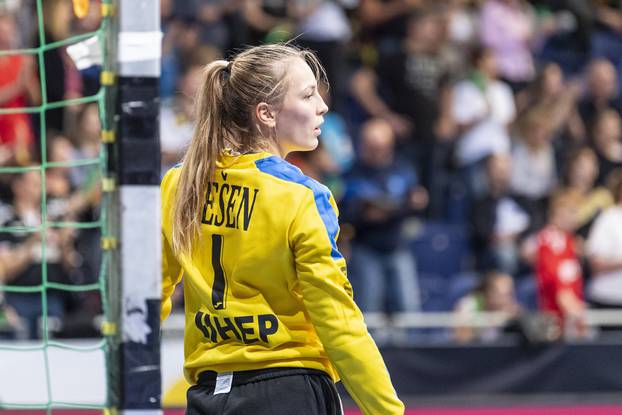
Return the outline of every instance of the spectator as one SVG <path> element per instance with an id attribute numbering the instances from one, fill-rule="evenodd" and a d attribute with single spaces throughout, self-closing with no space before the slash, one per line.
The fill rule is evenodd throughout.
<path id="1" fill-rule="evenodd" d="M 19 338 L 22 325 L 19 317 L 13 308 L 7 305 L 4 299 L 3 293 L 0 292 L 0 340 L 6 340 Z"/>
<path id="2" fill-rule="evenodd" d="M 514 276 L 517 272 L 519 267 L 519 247 L 524 235 L 530 227 L 530 217 L 510 193 L 510 183 L 512 167 L 512 161 L 509 155 L 503 154 L 489 156 L 486 162 L 487 192 L 474 201 L 471 212 L 471 217 L 475 251 L 477 256 L 478 268 L 482 270 L 499 269 Z"/>
<path id="3" fill-rule="evenodd" d="M 549 216 L 547 225 L 537 234 L 537 251 L 535 268 L 538 286 L 538 297 L 540 310 L 554 316 L 562 332 L 566 338 L 584 337 L 587 333 L 585 323 L 585 305 L 583 297 L 583 282 L 581 266 L 579 260 L 579 254 L 575 245 L 574 234 L 577 223 L 579 195 L 572 191 L 564 191 L 555 194 L 552 198 L 549 207 Z"/>
<path id="4" fill-rule="evenodd" d="M 199 40 L 200 44 L 207 44 L 222 50 L 228 47 L 230 43 L 230 33 L 227 24 L 226 15 L 230 7 L 225 0 L 187 0 L 183 2 L 176 2 L 176 6 L 175 14 L 187 18 L 197 18 L 200 27 Z"/>
<path id="5" fill-rule="evenodd" d="M 544 26 L 548 26 L 549 32 L 545 37 L 538 52 L 538 58 L 542 61 L 553 61 L 558 63 L 566 74 L 571 74 L 575 75 L 583 69 L 590 53 L 592 45 L 594 22 L 594 6 L 591 0 L 540 0 L 532 1 L 539 20 L 544 16 L 547 21 Z"/>
<path id="6" fill-rule="evenodd" d="M 584 96 L 579 103 L 579 112 L 587 129 L 591 131 L 599 113 L 608 109 L 613 109 L 622 115 L 622 101 L 619 96 L 619 87 L 615 68 L 610 61 L 600 58 L 591 61 L 587 68 L 586 74 L 587 90 Z"/>
<path id="7" fill-rule="evenodd" d="M 477 25 L 478 23 L 478 11 L 473 2 L 469 0 L 448 0 L 447 12 L 448 24 L 448 35 L 449 41 L 456 54 L 460 64 L 464 64 L 468 60 L 467 53 L 478 41 Z"/>
<path id="8" fill-rule="evenodd" d="M 83 87 L 82 94 L 85 96 L 91 96 L 96 94 L 100 88 L 101 65 L 92 62 L 84 63 L 78 61 L 76 64 L 80 72 Z M 88 9 L 88 14 L 84 17 L 75 20 L 74 29 L 75 34 L 80 34 L 96 32 L 101 25 L 103 17 L 102 14 L 101 0 L 89 0 L 91 4 Z"/>
<path id="9" fill-rule="evenodd" d="M 364 42 L 371 42 L 375 51 L 380 55 L 396 53 L 401 47 L 402 39 L 405 37 L 408 18 L 412 13 L 417 11 L 424 6 L 424 0 L 412 0 L 408 1 L 398 0 L 360 0 L 358 10 L 358 20 L 361 26 L 361 32 Z"/>
<path id="10" fill-rule="evenodd" d="M 39 233 L 33 234 L 21 232 L 0 234 L 0 247 L 10 250 L 12 254 L 6 264 L 9 271 L 7 275 L 8 285 L 17 286 L 35 286 L 42 283 L 41 273 L 43 257 Z M 36 227 L 41 225 L 41 176 L 39 172 L 30 170 L 13 178 L 11 189 L 13 194 L 12 215 L 0 226 L 11 227 Z M 71 270 L 69 260 L 73 252 L 69 235 L 61 230 L 49 228 L 45 231 L 47 236 L 45 255 L 48 282 L 69 283 L 67 278 Z M 42 313 L 42 295 L 37 293 L 6 292 L 6 301 L 27 324 L 28 337 L 34 339 L 40 336 L 40 320 Z M 46 289 L 47 305 L 47 315 L 58 322 L 64 317 L 65 309 L 66 293 L 53 289 Z"/>
<path id="11" fill-rule="evenodd" d="M 22 321 L 13 308 L 6 303 L 4 293 L 0 290 L 0 340 L 15 339 L 21 339 L 23 336 L 24 329 Z M 16 253 L 5 247 L 0 249 L 0 285 L 4 285 L 11 271 L 8 268 L 11 261 L 11 256 Z"/>
<path id="12" fill-rule="evenodd" d="M 361 134 L 360 158 L 346 176 L 346 189 L 343 200 L 344 221 L 354 226 L 355 234 L 352 246 L 351 274 L 360 307 L 365 312 L 386 312 L 385 304 L 392 304 L 390 311 L 413 311 L 419 309 L 419 296 L 414 259 L 402 236 L 402 228 L 406 218 L 417 210 L 424 208 L 427 202 L 427 192 L 419 186 L 416 174 L 408 164 L 402 164 L 394 154 L 394 135 L 388 123 L 379 119 L 372 119 L 364 124 Z"/>
<path id="13" fill-rule="evenodd" d="M 473 166 L 491 154 L 510 153 L 510 138 L 508 130 L 508 126 L 514 119 L 516 111 L 512 91 L 505 83 L 497 79 L 497 70 L 495 58 L 491 51 L 487 49 L 476 49 L 473 53 L 471 58 L 473 70 L 468 78 L 456 84 L 453 91 L 452 114 L 462 132 L 457 144 L 456 153 L 458 164 L 464 167 Z"/>
<path id="14" fill-rule="evenodd" d="M 596 180 L 598 176 L 598 162 L 595 153 L 588 147 L 582 147 L 571 155 L 566 165 L 566 188 L 577 193 L 577 206 L 578 210 L 577 227 L 577 234 L 584 238 L 586 238 L 590 228 L 597 216 L 605 209 L 613 204 L 613 199 L 608 189 L 603 186 L 596 185 Z"/>
<path id="15" fill-rule="evenodd" d="M 480 33 L 483 46 L 489 48 L 493 54 L 498 65 L 501 78 L 509 84 L 514 91 L 518 91 L 526 86 L 528 82 L 532 80 L 535 74 L 534 63 L 530 48 L 530 43 L 535 35 L 527 3 L 521 0 L 488 0 L 482 4 L 480 19 Z"/>
<path id="16" fill-rule="evenodd" d="M 199 43 L 199 27 L 195 20 L 186 21 L 176 18 L 170 14 L 162 24 L 163 35 L 162 46 L 161 70 L 160 83 L 160 97 L 163 99 L 169 99 L 175 94 L 177 79 L 180 75 L 183 60 L 188 51 L 198 47 Z M 169 11 L 163 5 L 161 11 L 164 12 Z"/>
<path id="17" fill-rule="evenodd" d="M 64 221 L 76 221 L 91 203 L 92 195 L 78 191 L 72 184 L 70 178 L 71 167 L 60 166 L 46 169 L 46 174 L 47 210 L 49 220 Z M 50 132 L 48 138 L 48 161 L 57 164 L 65 164 L 71 162 L 74 158 L 76 151 L 69 139 L 61 135 Z"/>
<path id="18" fill-rule="evenodd" d="M 596 29 L 592 35 L 591 43 L 592 49 L 591 51 L 593 56 L 602 56 L 608 58 L 618 70 L 618 76 L 620 76 L 619 72 L 622 67 L 622 10 L 620 2 L 616 1 L 598 1 L 592 2 L 592 14 L 596 20 Z"/>
<path id="19" fill-rule="evenodd" d="M 248 43 L 254 45 L 269 41 L 281 41 L 289 39 L 292 33 L 291 23 L 288 12 L 288 6 L 289 0 L 247 0 L 242 3 L 242 14 L 248 35 Z"/>
<path id="20" fill-rule="evenodd" d="M 592 271 L 592 277 L 587 287 L 587 298 L 592 306 L 598 308 L 622 308 L 622 170 L 616 170 L 610 174 L 609 186 L 614 198 L 615 204 L 605 210 L 596 219 L 590 231 L 586 245 L 586 252 Z"/>
<path id="21" fill-rule="evenodd" d="M 557 183 L 557 169 L 554 151 L 552 143 L 552 131 L 548 115 L 536 109 L 526 113 L 518 122 L 518 134 L 512 149 L 512 167 L 511 190 L 514 195 L 525 198 L 532 204 L 542 202 L 555 187 Z"/>
<path id="22" fill-rule="evenodd" d="M 92 208 L 100 202 L 100 190 L 98 186 L 88 185 L 78 188 L 72 185 L 70 178 L 71 167 L 55 167 L 46 169 L 47 208 L 48 220 L 60 222 L 85 222 L 97 220 Z M 92 284 L 98 281 L 101 257 L 99 229 L 84 229 L 62 228 L 57 230 L 60 238 L 65 245 L 63 263 L 65 267 L 65 279 L 68 284 Z M 94 317 L 101 312 L 101 303 L 98 291 L 85 291 L 87 292 L 66 293 L 65 298 L 65 310 L 61 335 L 65 336 L 69 334 L 74 336 L 97 335 L 92 323 Z M 48 144 L 48 161 L 58 164 L 64 164 L 72 161 L 76 151 L 65 136 L 50 134 Z"/>
<path id="23" fill-rule="evenodd" d="M 566 82 L 560 66 L 555 63 L 546 63 L 529 87 L 517 94 L 517 109 L 520 116 L 530 110 L 536 110 L 545 113 L 554 137 L 564 139 L 563 146 L 567 147 L 566 139 L 570 140 L 571 145 L 583 142 L 586 137 L 585 129 L 577 107 L 577 102 L 580 92 L 580 85 L 576 82 Z"/>
<path id="24" fill-rule="evenodd" d="M 446 36 L 446 23 L 440 11 L 423 9 L 408 20 L 407 35 L 398 50 L 384 55 L 374 73 L 364 69 L 355 74 L 352 81 L 353 93 L 369 114 L 386 120 L 400 139 L 398 143 L 399 151 L 405 158 L 410 158 L 418 170 L 422 184 L 436 195 L 443 191 L 437 192 L 448 156 L 443 151 L 443 145 L 438 141 L 445 141 L 454 133 L 451 129 L 441 128 L 440 102 L 448 87 L 450 76 L 450 62 L 444 53 Z M 444 209 L 434 208 L 435 213 Z"/>
<path id="25" fill-rule="evenodd" d="M 9 55 L 0 57 L 0 108 L 7 109 L 12 109 L 34 105 L 38 105 L 40 97 L 39 84 L 35 72 L 33 56 L 24 55 Z M 24 113 L 0 115 L 0 165 L 11 162 L 24 165 L 33 159 L 34 134 L 29 115 Z M 17 28 L 14 16 L 0 8 L 0 50 L 13 49 L 17 46 L 14 42 L 18 34 Z"/>
<path id="26" fill-rule="evenodd" d="M 321 129 L 320 143 L 326 150 L 335 167 L 337 173 L 342 174 L 346 172 L 351 166 L 354 161 L 355 155 L 352 140 L 346 124 L 346 121 L 342 115 L 335 111 L 330 111 L 324 115 L 324 123 Z M 324 83 L 319 86 L 320 90 L 320 94 L 327 106 L 331 107 L 331 97 L 329 93 L 327 85 Z M 308 153 L 299 153 L 301 154 L 309 154 Z"/>
<path id="27" fill-rule="evenodd" d="M 46 90 L 47 102 L 57 102 L 63 100 L 75 99 L 82 97 L 82 91 L 83 87 L 80 73 L 66 51 L 66 46 L 50 49 L 44 52 L 44 67 L 45 77 L 48 81 L 45 86 Z M 62 0 L 47 0 L 42 2 L 44 26 L 44 36 L 46 44 L 67 39 L 71 34 L 70 30 L 73 17 L 72 3 Z M 79 108 L 75 106 L 59 107 L 45 111 L 46 123 L 46 128 L 61 132 L 65 131 L 75 124 L 75 117 Z"/>
<path id="28" fill-rule="evenodd" d="M 373 74 L 368 75 L 367 83 L 362 80 L 363 74 L 354 77 L 353 93 L 371 116 L 384 118 L 390 123 L 396 134 L 412 146 L 412 143 L 429 143 L 434 141 L 434 126 L 438 116 L 438 95 L 449 78 L 449 63 L 441 53 L 445 38 L 443 22 L 439 13 L 431 11 L 424 11 L 409 18 L 407 35 L 402 42 L 401 47 L 394 52 L 385 55 Z"/>
<path id="29" fill-rule="evenodd" d="M 597 114 L 594 121 L 592 133 L 593 145 L 598 159 L 599 169 L 598 184 L 605 184 L 607 178 L 611 172 L 618 168 L 622 167 L 622 120 L 619 115 L 615 110 L 609 109 Z"/>
<path id="30" fill-rule="evenodd" d="M 544 65 L 538 72 L 536 78 L 530 83 L 529 87 L 518 93 L 516 97 L 518 114 L 521 114 L 531 108 L 540 104 L 545 105 L 552 102 L 565 91 L 563 74 L 558 64 L 551 62 Z"/>
<path id="31" fill-rule="evenodd" d="M 419 145 L 420 154 L 415 154 L 421 162 L 429 157 L 422 151 L 435 141 L 435 125 L 438 119 L 439 103 L 439 95 L 450 79 L 450 62 L 444 53 L 447 27 L 443 14 L 434 10 L 423 10 L 409 19 L 407 35 L 399 52 L 382 56 L 382 61 L 377 70 L 379 90 L 393 110 L 406 117 L 413 125 L 410 141 Z"/>
<path id="32" fill-rule="evenodd" d="M 514 286 L 514 282 L 511 275 L 497 271 L 490 271 L 485 276 L 477 288 L 470 293 L 458 300 L 454 309 L 454 315 L 457 321 L 464 323 L 476 321 L 482 312 L 490 312 L 503 313 L 503 319 L 507 325 L 519 316 L 521 309 L 517 301 Z M 454 339 L 460 343 L 465 343 L 477 340 L 485 342 L 493 341 L 499 338 L 503 329 L 498 327 L 486 327 L 476 328 L 465 325 L 456 327 L 454 331 Z"/>
<path id="33" fill-rule="evenodd" d="M 291 2 L 290 13 L 297 22 L 295 31 L 296 41 L 301 47 L 311 49 L 317 54 L 325 69 L 328 80 L 331 86 L 329 93 L 334 104 L 333 108 L 339 108 L 343 100 L 343 69 L 347 63 L 346 42 L 352 37 L 352 32 L 344 10 L 337 1 L 329 0 L 295 0 Z"/>
<path id="34" fill-rule="evenodd" d="M 99 166 L 83 172 L 86 176 L 77 185 L 70 179 L 77 168 L 61 167 L 48 168 L 46 172 L 48 205 L 48 212 L 49 220 L 77 222 L 96 222 L 99 215 L 98 209 L 101 199 L 100 177 Z M 76 272 L 72 277 L 82 283 L 93 283 L 98 279 L 101 256 L 100 243 L 100 229 L 87 229 L 76 231 L 68 230 L 66 237 L 76 249 L 68 259 Z M 76 150 L 68 139 L 61 135 L 50 133 L 48 144 L 48 160 L 55 163 L 68 163 L 75 159 Z"/>
<path id="35" fill-rule="evenodd" d="M 76 127 L 71 133 L 70 137 L 73 145 L 73 153 L 71 158 L 76 159 L 93 159 L 99 157 L 101 142 L 101 123 L 99 115 L 99 107 L 97 103 L 91 103 L 83 106 L 78 113 Z M 79 187 L 89 186 L 89 182 L 93 180 L 93 166 L 80 166 L 71 168 L 70 173 L 71 182 L 72 186 Z"/>

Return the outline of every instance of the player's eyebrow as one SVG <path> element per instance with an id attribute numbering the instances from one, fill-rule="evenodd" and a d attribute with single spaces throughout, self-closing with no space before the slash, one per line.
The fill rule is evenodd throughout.
<path id="1" fill-rule="evenodd" d="M 315 91 L 316 86 L 314 85 L 308 85 L 301 91 L 304 93 L 310 93 Z"/>

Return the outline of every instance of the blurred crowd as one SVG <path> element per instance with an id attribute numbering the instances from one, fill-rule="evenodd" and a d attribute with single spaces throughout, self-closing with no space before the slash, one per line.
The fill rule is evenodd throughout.
<path id="1" fill-rule="evenodd" d="M 193 132 L 193 93 L 200 88 L 203 66 L 216 59 L 227 58 L 245 46 L 287 40 L 316 52 L 326 69 L 328 79 L 320 86 L 331 111 L 326 115 L 317 151 L 291 155 L 290 161 L 331 189 L 340 206 L 340 248 L 347 258 L 356 300 L 365 313 L 453 311 L 466 322 L 481 311 L 503 311 L 511 320 L 536 309 L 544 312 L 559 337 L 582 338 L 594 335 L 584 320 L 586 308 L 621 308 L 622 300 L 622 1 L 594 0 L 161 0 L 162 57 L 160 133 L 163 172 L 180 160 Z M 45 123 L 33 114 L 0 114 L 0 166 L 37 166 L 41 163 L 98 157 L 100 126 L 97 104 L 82 104 L 45 111 Z M 46 198 L 48 222 L 98 221 L 100 194 L 97 168 L 47 168 L 43 193 L 40 173 L 0 174 L 0 227 L 40 226 L 42 197 Z M 77 65 L 69 46 L 46 50 L 41 71 L 32 55 L 0 55 L 0 109 L 40 105 L 43 91 L 49 102 L 96 94 L 99 88 L 99 66 Z M 44 0 L 44 35 L 38 35 L 32 0 L 8 0 L 0 13 L 0 50 L 36 46 L 42 36 L 48 43 L 97 29 L 101 18 L 99 1 L 93 0 L 88 17 L 76 19 L 69 0 Z M 95 282 L 99 267 L 97 230 L 58 227 L 47 229 L 47 280 L 67 284 Z M 41 281 L 41 236 L 14 230 L 0 233 L 0 282 L 9 286 L 37 286 Z M 58 320 L 58 335 L 74 335 L 87 331 L 85 321 L 102 311 L 98 294 L 47 290 L 47 313 Z M 25 320 L 27 337 L 40 336 L 41 294 L 5 290 L 0 321 L 11 327 Z M 495 338 L 494 330 L 475 330 L 464 326 L 452 334 L 457 342 Z M 46 149 L 41 148 L 42 127 L 46 133 Z M 39 83 L 42 73 L 48 81 L 42 91 Z"/>
<path id="2" fill-rule="evenodd" d="M 44 67 L 40 68 L 36 55 L 14 54 L 0 56 L 0 110 L 6 111 L 0 115 L 0 167 L 16 168 L 0 174 L 0 283 L 4 288 L 0 289 L 0 338 L 42 338 L 44 327 L 54 336 L 94 336 L 100 331 L 93 320 L 103 312 L 98 289 L 74 292 L 73 288 L 99 282 L 101 257 L 99 224 L 101 196 L 101 168 L 99 162 L 101 135 L 100 110 L 97 103 L 63 106 L 39 112 L 19 109 L 41 107 L 44 98 L 50 103 L 95 95 L 99 89 L 99 67 L 79 68 L 69 54 L 70 46 L 46 50 L 43 54 Z M 42 1 L 43 33 L 38 32 L 34 1 L 0 0 L 0 50 L 14 50 L 39 46 L 42 39 L 48 44 L 66 39 L 72 35 L 91 32 L 100 28 L 101 7 L 91 7 L 90 15 L 81 20 L 75 19 L 71 1 L 48 0 Z M 48 227 L 42 233 L 43 214 Z M 42 89 L 40 81 L 44 77 L 46 81 Z M 45 321 L 42 314 L 50 317 Z"/>

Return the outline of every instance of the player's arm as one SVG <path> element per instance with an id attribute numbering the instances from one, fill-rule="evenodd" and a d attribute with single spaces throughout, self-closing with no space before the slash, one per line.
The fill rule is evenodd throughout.
<path id="1" fill-rule="evenodd" d="M 175 190 L 171 183 L 171 171 L 169 171 L 162 180 L 161 189 L 162 211 L 162 225 L 163 229 L 162 234 L 162 290 L 161 321 L 165 320 L 171 312 L 172 306 L 172 302 L 171 298 L 176 285 L 180 282 L 183 274 L 182 268 L 173 252 L 172 246 L 166 235 L 164 230 L 168 225 L 168 223 L 171 219 L 172 212 L 171 208 L 175 195 Z"/>
<path id="2" fill-rule="evenodd" d="M 177 284 L 181 281 L 183 273 L 180 265 L 174 255 L 171 246 L 166 237 L 162 235 L 163 252 L 162 257 L 162 294 L 161 317 L 162 321 L 166 319 L 171 312 L 172 306 L 172 302 L 171 298 Z"/>
<path id="3" fill-rule="evenodd" d="M 352 397 L 365 414 L 404 414 L 404 406 L 397 396 L 382 358 L 376 345 L 368 333 L 362 314 L 354 302 L 351 287 L 346 276 L 346 262 L 336 249 L 336 239 L 338 232 L 337 211 L 333 200 L 328 191 L 316 198 L 309 190 L 302 202 L 290 231 L 290 239 L 295 258 L 295 264 L 305 306 L 318 335 L 331 361 L 348 391 Z"/>

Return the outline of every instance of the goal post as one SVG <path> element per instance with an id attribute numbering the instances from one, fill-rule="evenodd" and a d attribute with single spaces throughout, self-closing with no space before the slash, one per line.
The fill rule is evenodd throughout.
<path id="1" fill-rule="evenodd" d="M 116 304 L 119 320 L 119 329 L 116 334 L 115 363 L 109 374 L 109 382 L 112 393 L 112 406 L 125 413 L 154 414 L 161 413 L 160 332 L 161 264 L 160 195 L 159 88 L 161 49 L 160 0 L 118 0 L 116 52 L 116 96 L 114 103 L 118 117 L 116 128 L 117 143 L 112 160 L 118 185 L 117 197 L 118 241 L 118 273 L 120 280 Z"/>

